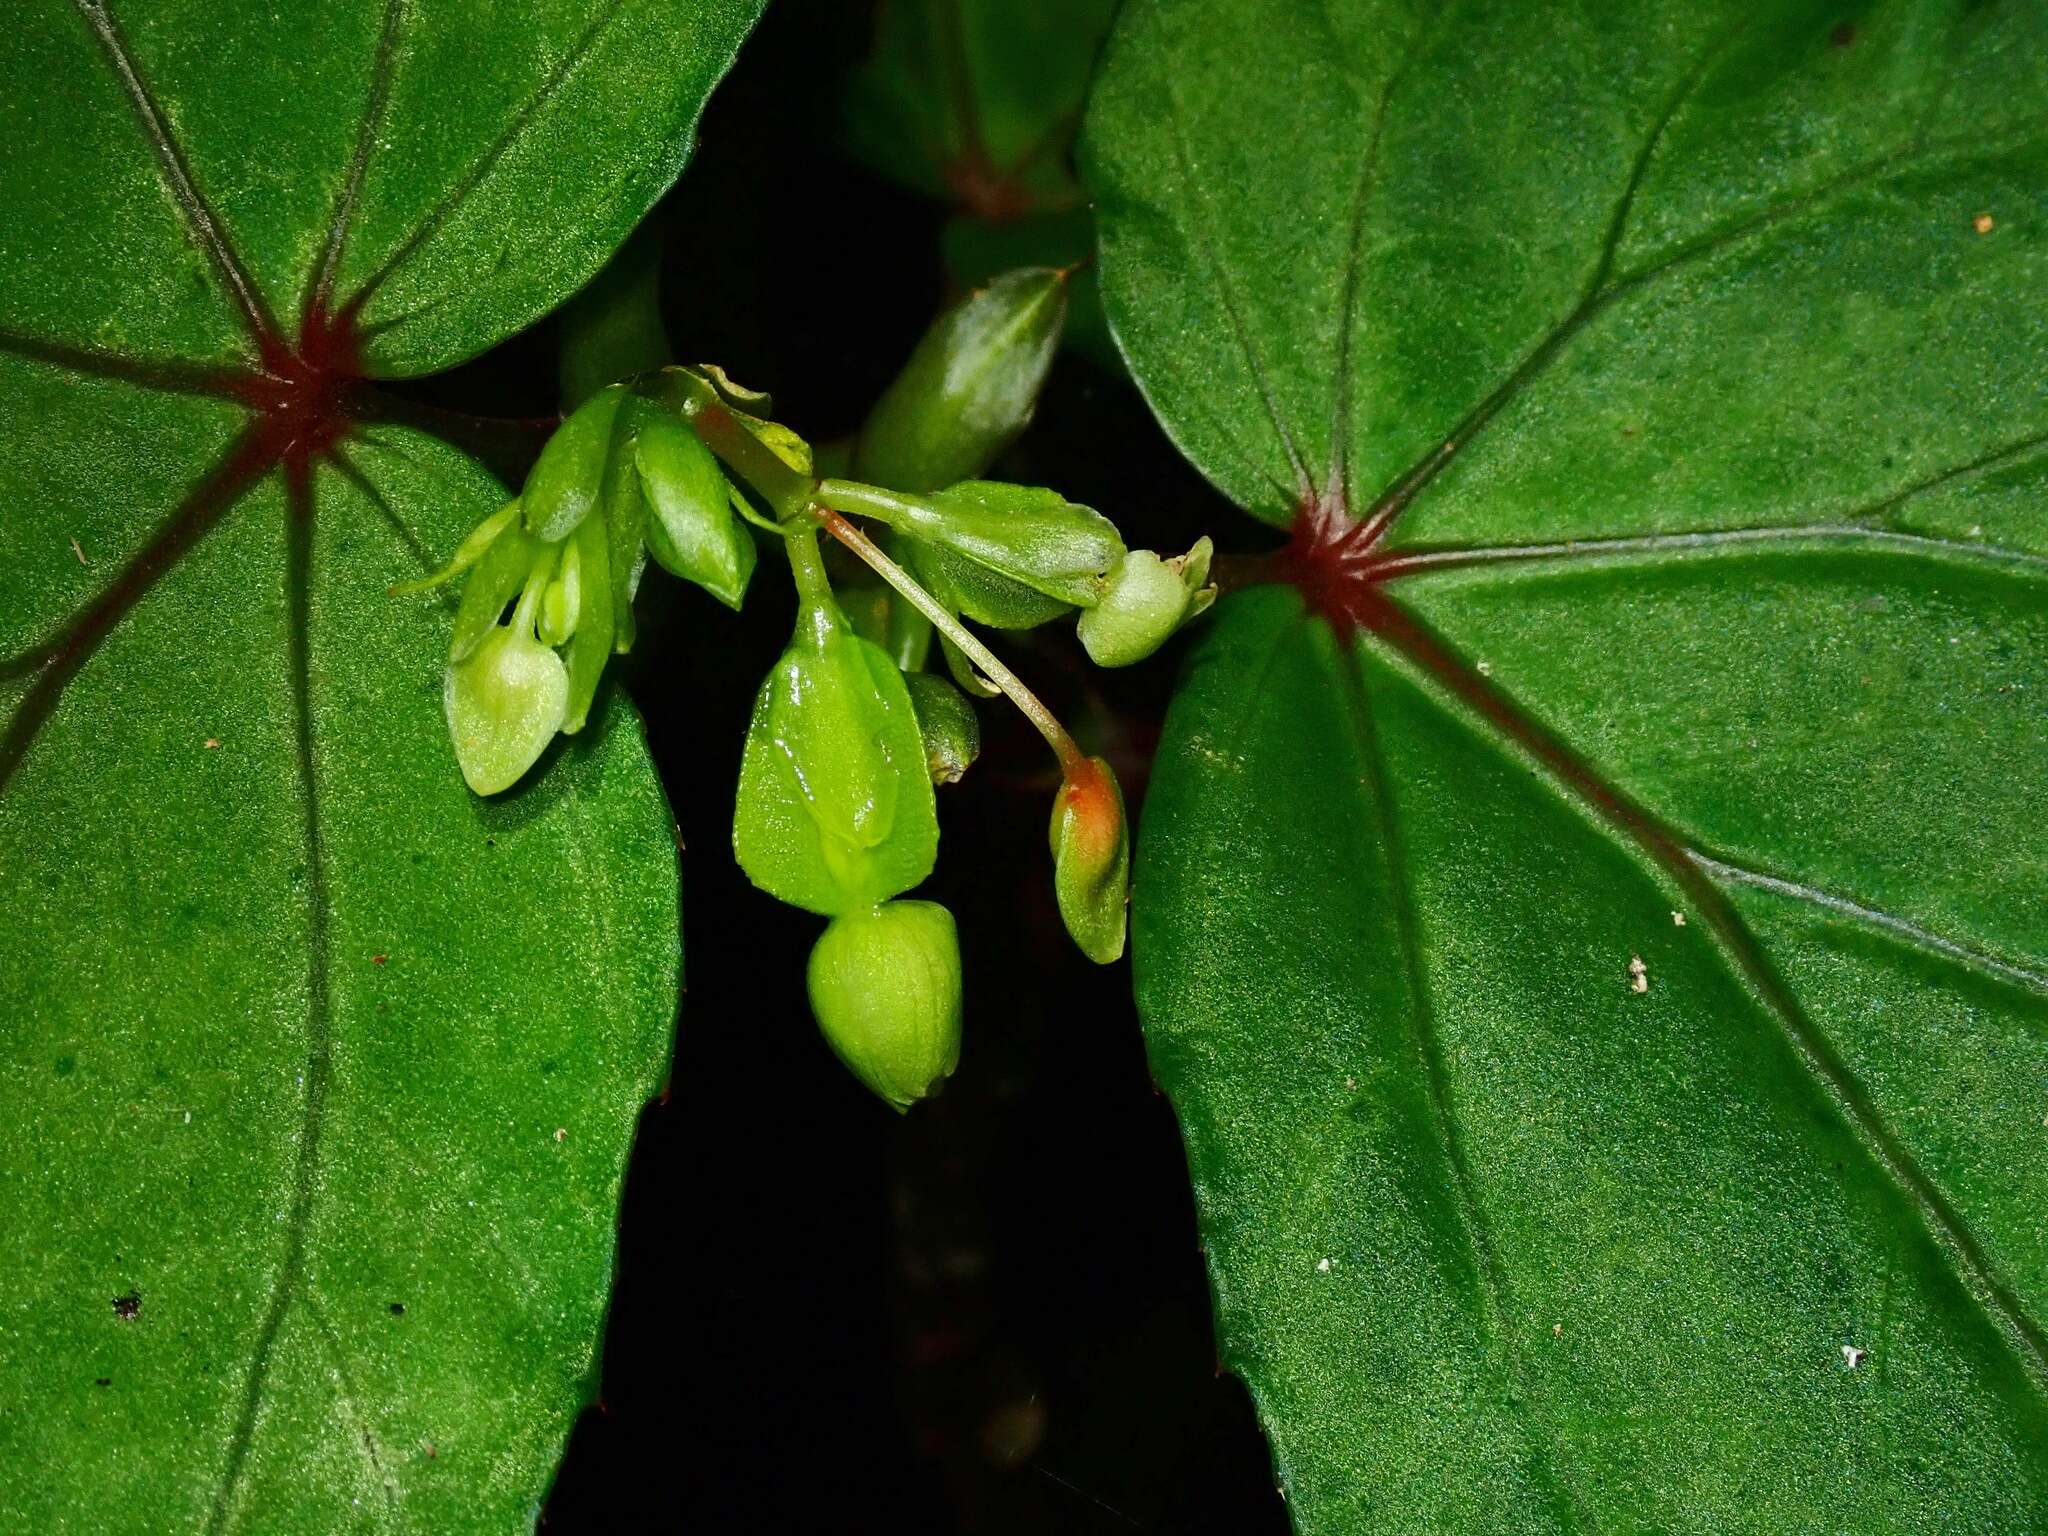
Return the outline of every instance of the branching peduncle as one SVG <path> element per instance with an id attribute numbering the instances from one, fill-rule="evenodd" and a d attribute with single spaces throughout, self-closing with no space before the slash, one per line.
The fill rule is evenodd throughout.
<path id="1" fill-rule="evenodd" d="M 868 565 L 902 597 L 913 605 L 1022 711 L 1058 757 L 1064 778 L 1070 779 L 1089 770 L 1088 761 L 1061 723 L 1024 683 L 991 652 L 973 633 L 839 511 L 821 501 L 810 512 L 825 530 Z M 829 481 L 837 499 L 844 499 L 847 482 Z M 880 496 L 888 494 L 857 487 L 864 493 Z"/>

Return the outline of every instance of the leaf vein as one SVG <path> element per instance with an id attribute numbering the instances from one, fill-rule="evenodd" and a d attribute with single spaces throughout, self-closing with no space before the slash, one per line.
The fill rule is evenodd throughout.
<path id="1" fill-rule="evenodd" d="M 1660 555 L 1683 557 L 1776 544 L 1817 544 L 1860 543 L 1907 553 L 1949 556 L 2007 566 L 2048 568 L 2048 556 L 1995 544 L 1850 524 L 1818 524 L 1708 530 L 1492 546 L 1455 546 L 1406 550 L 1374 567 L 1374 579 L 1391 581 L 1429 573 L 1505 564 L 1593 561 L 1623 561 Z"/>
<path id="2" fill-rule="evenodd" d="M 1355 187 L 1341 276 L 1333 386 L 1333 431 L 1324 501 L 1340 500 L 1345 508 L 1354 504 L 1350 451 L 1355 404 L 1351 365 L 1357 326 L 1357 283 L 1362 262 L 1371 196 L 1377 185 L 1381 149 L 1391 96 L 1416 60 L 1424 43 L 1453 7 L 1447 5 L 1436 13 L 1429 28 L 1420 29 L 1394 68 L 1389 71 L 1378 94 L 1367 148 Z"/>
<path id="3" fill-rule="evenodd" d="M 1177 169 L 1191 215 L 1200 215 L 1199 223 L 1191 217 L 1189 231 L 1195 249 L 1210 269 L 1220 300 L 1270 420 L 1286 454 L 1295 482 L 1294 493 L 1304 501 L 1313 493 L 1312 478 L 1290 427 L 1281 413 L 1269 370 L 1254 344 L 1242 308 L 1241 301 L 1214 246 L 1213 236 L 1203 231 L 1209 220 L 1194 171 L 1180 99 L 1173 84 L 1178 68 L 1168 68 L 1163 91 Z"/>
<path id="4" fill-rule="evenodd" d="M 1805 193 L 1768 207 L 1747 220 L 1715 232 L 1677 250 L 1653 266 L 1588 291 L 1524 356 L 1500 383 L 1461 418 L 1442 443 L 1427 450 L 1381 495 L 1367 518 L 1363 536 L 1367 542 L 1382 536 L 1459 452 L 1463 451 L 1510 401 L 1549 368 L 1566 346 L 1595 318 L 1620 299 L 1739 242 L 1820 205 L 1840 193 L 1910 167 L 1925 158 L 1959 149 L 1992 154 L 2000 147 L 1959 139 L 1917 145 L 1909 153 L 1881 156 Z M 2048 122 L 2032 121 L 2010 137 L 2005 148 L 2039 134 Z M 1620 227 L 1611 225 L 1608 240 L 1620 240 Z"/>
<path id="5" fill-rule="evenodd" d="M 293 709 L 293 758 L 304 809 L 307 911 L 307 1058 L 304 1101 L 286 1223 L 285 1246 L 269 1304 L 258 1330 L 240 1408 L 230 1436 L 226 1463 L 206 1527 L 215 1536 L 225 1530 L 246 1466 L 283 1321 L 303 1279 L 307 1237 L 315 1196 L 326 1100 L 332 1072 L 332 1016 L 329 968 L 329 926 L 331 913 L 312 714 L 310 635 L 310 589 L 315 502 L 309 464 L 287 464 L 287 556 L 285 582 L 287 605 L 287 661 Z"/>
<path id="6" fill-rule="evenodd" d="M 152 390 L 232 400 L 240 400 L 244 376 L 233 370 L 170 360 L 138 358 L 44 339 L 10 331 L 0 331 L 0 353 L 80 374 L 127 383 Z"/>
<path id="7" fill-rule="evenodd" d="M 128 45 L 103 0 L 74 0 L 75 6 L 95 36 L 135 110 L 157 160 L 162 177 L 198 245 L 209 256 L 240 311 L 245 327 L 261 353 L 270 354 L 281 348 L 277 325 L 213 208 L 196 184 L 186 155 L 137 66 Z"/>
<path id="8" fill-rule="evenodd" d="M 1662 821 L 1612 783 L 1519 705 L 1505 690 L 1458 655 L 1416 616 L 1384 596 L 1371 593 L 1371 632 L 1510 743 L 1536 761 L 1564 791 L 1640 850 L 1696 905 L 1733 970 L 1741 978 L 1895 1190 L 1919 1213 L 1924 1230 L 1948 1261 L 1959 1285 L 1978 1307 L 2034 1391 L 2048 1399 L 2048 1336 L 2009 1283 L 1997 1272 L 1969 1224 L 1888 1123 L 1872 1097 L 1780 976 L 1733 903 Z"/>
<path id="9" fill-rule="evenodd" d="M 1361 662 L 1351 646 L 1339 646 L 1344 696 L 1366 782 L 1373 800 L 1387 867 L 1388 886 L 1410 1001 L 1410 1033 L 1423 1068 L 1433 1122 L 1448 1165 L 1461 1223 L 1477 1263 L 1492 1340 L 1503 1373 L 1514 1388 L 1508 1395 L 1530 1443 L 1535 1472 L 1562 1530 L 1599 1529 L 1581 1489 L 1569 1474 L 1570 1465 L 1561 1436 L 1543 1412 L 1541 1396 L 1525 1370 L 1517 1344 L 1498 1241 L 1483 1208 L 1455 1112 L 1425 964 L 1420 926 L 1396 803 Z"/>
<path id="10" fill-rule="evenodd" d="M 377 512 L 425 573 L 431 574 L 439 569 L 439 562 L 425 541 L 401 515 L 344 449 L 337 447 L 328 455 L 332 465 Z"/>
<path id="11" fill-rule="evenodd" d="M 0 662 L 0 681 L 35 677 L 0 737 L 0 794 L 4 792 L 68 686 L 106 638 L 161 579 L 277 461 L 274 444 L 261 422 L 245 429 L 174 510 L 151 539 L 71 621 L 56 639 Z"/>
<path id="12" fill-rule="evenodd" d="M 624 0 L 608 0 L 554 66 L 535 93 L 519 110 L 480 157 L 343 307 L 346 313 L 357 314 L 377 290 L 434 235 L 497 166 L 544 107 L 574 77 L 605 30 L 623 8 Z M 362 330 L 364 339 L 383 333 L 396 321 Z"/>
<path id="13" fill-rule="evenodd" d="M 309 315 L 324 314 L 330 304 L 334 284 L 379 128 L 383 119 L 395 73 L 405 0 L 387 0 L 371 70 L 369 87 L 352 154 L 331 214 L 321 256 L 305 306 Z"/>
<path id="14" fill-rule="evenodd" d="M 2044 995 L 2048 995 L 2048 972 L 2024 965 L 1979 946 L 1959 941 L 1914 921 L 1824 889 L 1716 858 L 1690 847 L 1686 855 L 1712 878 L 1723 883 L 1753 887 L 1803 902 L 1889 933 L 1912 945 Z"/>

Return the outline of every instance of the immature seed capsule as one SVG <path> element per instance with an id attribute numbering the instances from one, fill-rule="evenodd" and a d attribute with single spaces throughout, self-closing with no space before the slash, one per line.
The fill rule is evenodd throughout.
<path id="1" fill-rule="evenodd" d="M 840 916 L 828 926 L 811 953 L 807 975 L 810 1003 L 828 1044 L 859 1080 L 900 1112 L 933 1092 L 956 1069 L 959 1051 L 961 1015 L 961 964 L 954 920 L 944 907 L 928 901 L 900 900 Z"/>

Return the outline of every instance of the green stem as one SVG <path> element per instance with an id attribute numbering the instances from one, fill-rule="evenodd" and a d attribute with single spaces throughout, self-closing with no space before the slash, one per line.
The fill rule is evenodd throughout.
<path id="1" fill-rule="evenodd" d="M 838 512 L 868 518 L 899 528 L 912 524 L 917 512 L 928 505 L 924 498 L 842 479 L 829 478 L 820 481 L 815 488 L 815 499 Z"/>
<path id="2" fill-rule="evenodd" d="M 917 609 L 1022 711 L 1056 754 L 1065 779 L 1088 772 L 1088 760 L 1054 715 L 1029 688 L 953 615 L 859 529 L 832 507 L 820 505 L 811 513 L 830 534 L 878 573 L 889 585 Z M 889 495 L 863 486 L 854 488 L 880 499 Z M 846 482 L 825 482 L 843 494 Z"/>
<path id="3" fill-rule="evenodd" d="M 785 544 L 791 569 L 800 597 L 807 602 L 833 601 L 827 573 L 818 544 L 815 529 L 804 525 L 785 535 Z"/>
<path id="4" fill-rule="evenodd" d="M 560 557 L 555 551 L 547 551 L 531 568 L 516 605 L 511 625 L 514 634 L 530 638 L 534 631 L 536 614 L 547 587 L 555 573 Z"/>
<path id="5" fill-rule="evenodd" d="M 766 500 L 776 520 L 786 524 L 806 514 L 818 482 L 814 476 L 792 467 L 739 420 L 707 381 L 684 368 L 669 368 L 639 381 L 637 386 L 650 399 L 681 414 L 715 456 Z"/>

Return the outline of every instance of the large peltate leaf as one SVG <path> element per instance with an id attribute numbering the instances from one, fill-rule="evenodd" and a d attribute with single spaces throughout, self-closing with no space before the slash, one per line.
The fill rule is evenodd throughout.
<path id="1" fill-rule="evenodd" d="M 2048 1528 L 2048 260 L 2048 9 L 2038 4 L 1472 3 L 1437 9 L 1365 0 L 1135 0 L 1111 44 L 1087 139 L 1109 311 L 1136 375 L 1189 457 L 1252 513 L 1295 529 L 1282 584 L 1227 599 L 1173 710 L 1140 840 L 1133 950 L 1154 1065 L 1183 1117 L 1227 1359 L 1253 1389 L 1303 1531 L 2016 1531 Z"/>
<path id="2" fill-rule="evenodd" d="M 473 460 L 410 429 L 364 378 L 448 366 L 528 322 L 582 283 L 681 167 L 699 106 L 755 13 L 754 0 L 542 0 L 488 8 L 446 0 L 342 0 L 282 7 L 241 0 L 38 1 L 9 15 L 0 63 L 0 795 L 0 1499 L 0 1528 L 28 1531 L 510 1530 L 530 1526 L 573 1415 L 590 1393 L 623 1162 L 635 1114 L 664 1071 L 679 965 L 672 828 L 631 712 L 620 700 L 523 793 L 489 805 L 467 794 L 447 745 L 439 701 L 447 612 L 384 589 L 435 564 L 504 493 Z"/>

